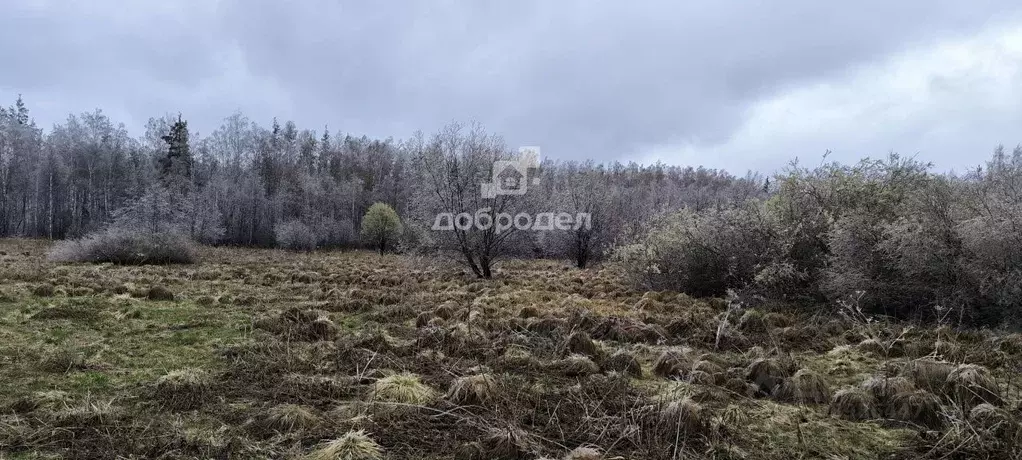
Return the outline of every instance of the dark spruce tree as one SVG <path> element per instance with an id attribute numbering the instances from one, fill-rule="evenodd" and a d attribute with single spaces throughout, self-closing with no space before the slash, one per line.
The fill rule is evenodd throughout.
<path id="1" fill-rule="evenodd" d="M 187 125 L 187 121 L 184 121 L 179 113 L 179 119 L 171 126 L 170 131 L 167 135 L 162 136 L 162 140 L 167 143 L 168 149 L 165 157 L 160 159 L 161 174 L 164 179 L 170 177 L 187 178 L 191 176 L 192 159 L 189 147 L 189 134 Z"/>

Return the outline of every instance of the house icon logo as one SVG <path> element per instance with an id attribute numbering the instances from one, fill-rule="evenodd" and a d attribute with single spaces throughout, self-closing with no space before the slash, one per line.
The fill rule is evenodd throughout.
<path id="1" fill-rule="evenodd" d="M 539 168 L 539 147 L 521 147 L 518 154 L 518 158 L 514 160 L 505 160 L 495 161 L 493 165 L 491 182 L 481 184 L 481 193 L 483 198 L 495 198 L 499 195 L 522 195 L 526 193 L 529 183 L 529 170 Z M 536 177 L 531 179 L 531 185 L 538 185 L 540 180 Z"/>

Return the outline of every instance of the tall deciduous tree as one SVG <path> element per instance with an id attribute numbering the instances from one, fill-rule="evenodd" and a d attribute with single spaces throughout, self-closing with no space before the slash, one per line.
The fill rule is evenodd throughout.
<path id="1" fill-rule="evenodd" d="M 513 218 L 525 202 L 518 194 L 498 194 L 493 197 L 484 197 L 481 192 L 482 185 L 500 179 L 492 176 L 493 165 L 499 160 L 513 160 L 500 137 L 486 134 L 479 126 L 474 126 L 465 133 L 461 125 L 451 124 L 439 132 L 427 143 L 420 139 L 412 145 L 418 169 L 424 176 L 419 180 L 424 193 L 417 195 L 424 202 L 425 220 L 434 220 L 437 239 L 444 247 L 458 251 L 464 262 L 476 276 L 491 279 L 493 264 L 508 252 L 510 240 L 516 232 L 516 227 L 501 220 L 503 215 Z M 462 225 L 463 216 L 471 216 L 472 222 Z M 438 230 L 437 224 L 448 224 Z M 441 222 L 446 217 L 448 222 Z"/>

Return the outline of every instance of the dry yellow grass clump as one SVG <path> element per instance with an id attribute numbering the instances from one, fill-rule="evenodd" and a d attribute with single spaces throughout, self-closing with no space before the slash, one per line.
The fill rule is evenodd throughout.
<path id="1" fill-rule="evenodd" d="M 564 458 L 564 460 L 602 460 L 605 458 L 601 452 L 597 448 L 591 447 L 579 447 L 569 452 Z"/>
<path id="2" fill-rule="evenodd" d="M 839 390 L 833 395 L 830 404 L 830 413 L 851 421 L 864 421 L 876 418 L 876 413 L 873 406 L 874 402 L 870 394 L 860 388 L 852 387 L 847 387 Z"/>
<path id="3" fill-rule="evenodd" d="M 570 355 L 568 357 L 552 362 L 550 368 L 568 377 L 578 377 L 595 374 L 599 372 L 599 366 L 593 360 L 586 356 L 580 355 Z"/>
<path id="4" fill-rule="evenodd" d="M 205 371 L 198 369 L 182 369 L 168 373 L 157 380 L 155 394 L 157 399 L 170 409 L 185 410 L 201 407 L 209 393 L 211 384 L 209 377 Z"/>
<path id="5" fill-rule="evenodd" d="M 609 371 L 620 372 L 633 377 L 639 377 L 643 374 L 641 364 L 637 358 L 632 354 L 624 350 L 620 350 L 615 352 L 606 359 L 603 364 L 603 368 Z"/>
<path id="6" fill-rule="evenodd" d="M 323 444 L 309 454 L 305 460 L 380 460 L 384 458 L 383 449 L 364 431 L 353 431 L 345 434 L 341 437 Z"/>
<path id="7" fill-rule="evenodd" d="M 863 382 L 862 387 L 873 396 L 879 407 L 888 407 L 891 403 L 896 395 L 909 392 L 915 390 L 915 386 L 912 381 L 905 377 L 901 376 L 874 375 Z"/>
<path id="8" fill-rule="evenodd" d="M 820 404 L 828 402 L 831 397 L 831 392 L 826 380 L 820 375 L 808 369 L 800 369 L 795 375 L 783 382 L 778 389 L 776 395 L 779 400 L 796 402 L 802 404 Z"/>
<path id="9" fill-rule="evenodd" d="M 486 374 L 476 374 L 478 375 L 465 376 L 457 378 L 452 384 L 445 397 L 447 399 L 457 404 L 470 405 L 487 405 L 494 401 L 497 397 L 499 391 L 496 382 L 492 375 Z"/>
<path id="10" fill-rule="evenodd" d="M 384 377 L 376 381 L 369 396 L 372 401 L 391 402 L 418 405 L 426 404 L 434 400 L 437 395 L 436 391 L 421 382 L 419 376 L 409 373 L 399 373 Z"/>
<path id="11" fill-rule="evenodd" d="M 957 402 L 968 406 L 972 406 L 984 402 L 994 404 L 1000 404 L 1001 400 L 1000 393 L 997 382 L 986 368 L 975 364 L 961 364 L 949 373 L 946 379 L 947 387 Z"/>
<path id="12" fill-rule="evenodd" d="M 310 429 L 321 423 L 321 419 L 314 410 L 306 407 L 294 404 L 282 404 L 272 407 L 267 410 L 265 415 L 261 421 L 260 425 L 270 430 L 285 433 L 295 431 L 302 431 Z"/>
<path id="13" fill-rule="evenodd" d="M 923 358 L 909 361 L 905 370 L 912 379 L 916 387 L 936 393 L 942 393 L 949 377 L 955 367 L 950 363 Z"/>
<path id="14" fill-rule="evenodd" d="M 705 413 L 703 407 L 698 403 L 689 398 L 664 403 L 658 408 L 657 419 L 661 427 L 670 433 L 678 433 L 682 438 L 704 436 L 709 426 L 709 419 Z"/>

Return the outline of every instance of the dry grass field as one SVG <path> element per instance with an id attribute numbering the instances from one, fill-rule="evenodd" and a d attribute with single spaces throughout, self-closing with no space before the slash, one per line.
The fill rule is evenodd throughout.
<path id="1" fill-rule="evenodd" d="M 274 250 L 206 248 L 197 265 L 141 266 L 58 264 L 46 261 L 47 241 L 0 240 L 0 458 L 45 458 L 575 459 L 1002 458 L 1018 454 L 1022 335 L 881 323 L 863 324 L 828 313 L 746 310 L 721 323 L 728 304 L 723 299 L 698 300 L 674 293 L 634 291 L 610 267 L 581 271 L 553 261 L 507 261 L 493 280 L 482 281 L 430 259 L 362 252 L 290 253 Z"/>

